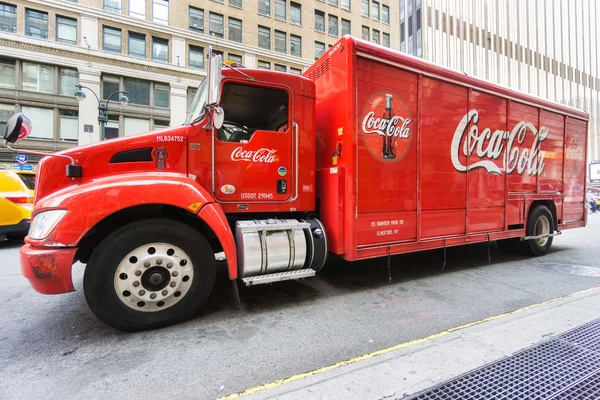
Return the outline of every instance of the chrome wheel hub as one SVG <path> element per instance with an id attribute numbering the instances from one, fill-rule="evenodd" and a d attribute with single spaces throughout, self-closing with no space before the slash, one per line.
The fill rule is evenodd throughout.
<path id="1" fill-rule="evenodd" d="M 550 223 L 548 219 L 545 215 L 541 215 L 536 222 L 535 232 L 535 236 L 546 235 L 550 234 Z M 541 247 L 545 246 L 549 240 L 548 236 L 542 238 L 536 239 L 537 244 Z"/>
<path id="2" fill-rule="evenodd" d="M 190 288 L 194 278 L 194 270 L 189 256 L 179 247 L 165 243 L 151 243 L 137 248 L 125 256 L 117 268 L 114 278 L 114 285 L 118 298 L 129 307 L 137 311 L 148 312 L 153 312 L 171 307 L 183 298 Z"/>

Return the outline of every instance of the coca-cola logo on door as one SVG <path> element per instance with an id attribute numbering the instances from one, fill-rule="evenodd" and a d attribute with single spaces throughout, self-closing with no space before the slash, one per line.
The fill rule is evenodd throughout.
<path id="1" fill-rule="evenodd" d="M 362 139 L 365 146 L 372 155 L 379 160 L 386 163 L 395 163 L 403 159 L 409 151 L 413 141 L 412 122 L 412 115 L 408 106 L 397 93 L 390 91 L 382 91 L 373 94 L 369 97 L 362 111 Z"/>
<path id="2" fill-rule="evenodd" d="M 263 148 L 255 150 L 245 150 L 240 146 L 235 149 L 231 154 L 231 159 L 234 161 L 241 161 L 261 163 L 273 163 L 275 160 L 275 154 L 278 150 L 274 149 Z"/>

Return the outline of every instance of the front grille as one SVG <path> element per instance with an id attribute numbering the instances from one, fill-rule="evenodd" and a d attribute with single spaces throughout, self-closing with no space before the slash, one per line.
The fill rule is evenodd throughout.
<path id="1" fill-rule="evenodd" d="M 535 346 L 422 392 L 410 398 L 412 400 L 491 399 L 600 399 L 600 320 L 596 320 Z"/>

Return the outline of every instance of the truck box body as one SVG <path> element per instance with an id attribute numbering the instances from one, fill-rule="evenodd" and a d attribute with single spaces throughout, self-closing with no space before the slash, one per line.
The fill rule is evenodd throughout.
<path id="1" fill-rule="evenodd" d="M 535 200 L 555 209 L 557 230 L 585 225 L 585 151 L 587 144 L 588 115 L 583 112 L 536 98 L 350 37 L 344 37 L 303 74 L 315 81 L 317 98 L 317 193 L 320 215 L 329 236 L 330 250 L 348 261 L 404 252 L 514 237 L 525 235 L 528 210 Z"/>

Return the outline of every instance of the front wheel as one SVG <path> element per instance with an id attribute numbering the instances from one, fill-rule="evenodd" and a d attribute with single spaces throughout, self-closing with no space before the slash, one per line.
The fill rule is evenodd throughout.
<path id="1" fill-rule="evenodd" d="M 92 254 L 84 274 L 84 290 L 87 302 L 95 315 L 106 324 L 119 330 L 134 331 L 169 325 L 189 318 L 197 312 L 205 302 L 213 288 L 215 277 L 215 264 L 213 252 L 207 240 L 200 233 L 184 223 L 166 219 L 153 219 L 129 224 L 119 229 L 107 237 Z"/>

